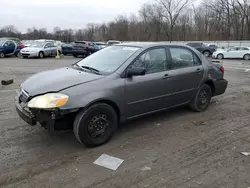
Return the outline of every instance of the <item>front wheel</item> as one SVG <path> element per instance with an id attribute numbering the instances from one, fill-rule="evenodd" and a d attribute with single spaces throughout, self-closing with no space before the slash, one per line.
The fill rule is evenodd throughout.
<path id="1" fill-rule="evenodd" d="M 0 58 L 4 58 L 5 56 L 3 52 L 0 52 Z"/>
<path id="2" fill-rule="evenodd" d="M 44 53 L 43 52 L 39 52 L 38 56 L 40 57 L 38 58 L 44 58 Z"/>
<path id="3" fill-rule="evenodd" d="M 118 122 L 117 115 L 115 111 L 112 107 L 107 104 L 103 103 L 98 103 L 91 106 L 87 109 L 80 111 L 76 116 L 73 127 L 74 129 L 74 133 L 77 139 L 80 143 L 84 144 L 89 147 L 93 147 L 101 145 L 109 141 L 113 135 L 117 127 Z"/>
<path id="4" fill-rule="evenodd" d="M 194 98 L 190 103 L 191 110 L 192 108 L 194 111 L 201 112 L 205 110 L 206 110 L 210 103 L 212 96 L 212 90 L 210 86 L 206 84 L 203 84 L 199 89 L 196 94 Z"/>

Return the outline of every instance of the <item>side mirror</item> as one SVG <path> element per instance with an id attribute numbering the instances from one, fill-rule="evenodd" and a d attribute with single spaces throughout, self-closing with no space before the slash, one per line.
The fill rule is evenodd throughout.
<path id="1" fill-rule="evenodd" d="M 138 76 L 140 76 L 145 75 L 146 71 L 146 69 L 141 67 L 132 67 L 128 69 L 127 72 L 127 77 Z"/>

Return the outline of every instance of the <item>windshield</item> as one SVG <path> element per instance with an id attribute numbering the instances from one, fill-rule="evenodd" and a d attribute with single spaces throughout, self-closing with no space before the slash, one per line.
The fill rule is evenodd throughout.
<path id="1" fill-rule="evenodd" d="M 121 46 L 110 46 L 91 55 L 77 63 L 78 66 L 88 66 L 93 68 L 101 72 L 107 73 L 111 73 L 115 71 L 120 66 L 130 57 L 138 50 L 140 49 L 139 47 Z"/>
<path id="2" fill-rule="evenodd" d="M 32 47 L 42 47 L 46 44 L 45 43 L 39 42 L 35 42 L 30 45 Z"/>
<path id="3" fill-rule="evenodd" d="M 0 46 L 4 46 L 3 45 L 5 42 L 5 40 L 0 40 Z"/>

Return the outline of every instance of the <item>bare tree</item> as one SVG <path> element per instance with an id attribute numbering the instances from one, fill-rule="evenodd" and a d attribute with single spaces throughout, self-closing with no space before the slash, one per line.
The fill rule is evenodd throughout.
<path id="1" fill-rule="evenodd" d="M 165 29 L 167 36 L 168 34 L 169 41 L 172 41 L 173 37 L 174 26 L 176 25 L 176 21 L 181 14 L 182 14 L 184 9 L 189 5 L 190 0 L 156 0 L 157 4 L 158 2 L 159 10 L 163 12 L 161 12 L 162 16 L 164 19 L 168 27 L 168 28 L 167 32 Z"/>

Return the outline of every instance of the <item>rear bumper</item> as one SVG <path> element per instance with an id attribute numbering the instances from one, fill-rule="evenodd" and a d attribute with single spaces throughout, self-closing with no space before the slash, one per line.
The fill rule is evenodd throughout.
<path id="1" fill-rule="evenodd" d="M 74 50 L 70 53 L 77 55 L 88 55 L 88 51 L 82 50 Z"/>
<path id="2" fill-rule="evenodd" d="M 215 91 L 214 96 L 220 95 L 224 93 L 225 93 L 226 90 L 228 85 L 228 81 L 224 79 L 220 79 L 222 80 L 218 80 L 214 81 Z"/>

